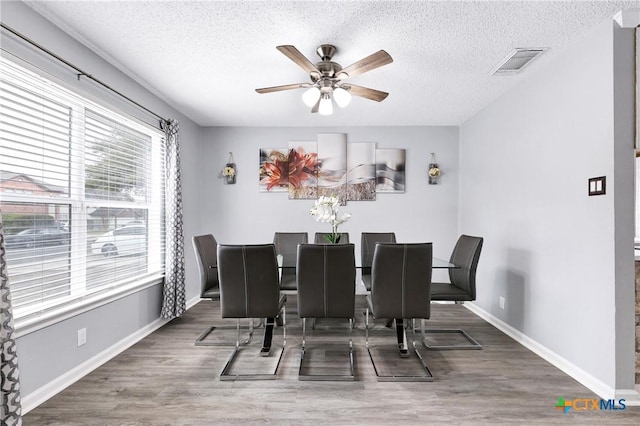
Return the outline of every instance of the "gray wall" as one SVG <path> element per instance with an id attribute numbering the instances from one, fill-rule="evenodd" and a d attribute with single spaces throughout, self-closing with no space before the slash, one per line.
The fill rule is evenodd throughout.
<path id="1" fill-rule="evenodd" d="M 634 193 L 632 120 L 633 68 L 628 66 L 633 57 L 633 31 L 616 29 L 616 53 L 614 57 L 614 31 L 609 21 L 597 27 L 584 39 L 564 53 L 554 62 L 524 82 L 461 126 L 460 197 L 460 232 L 485 236 L 485 244 L 478 275 L 478 306 L 614 389 L 633 389 L 633 201 Z M 587 197 L 587 179 L 607 175 L 607 195 Z M 499 296 L 506 297 L 505 310 L 498 307 Z M 614 92 L 614 64 L 618 81 Z"/>
<path id="2" fill-rule="evenodd" d="M 30 394 L 67 372 L 72 368 L 83 363 L 159 318 L 162 292 L 162 286 L 158 285 L 151 288 L 54 325 L 17 338 L 22 396 L 27 402 Z M 2 22 L 30 38 L 162 116 L 179 120 L 181 129 L 184 199 L 185 234 L 194 234 L 199 220 L 198 195 L 195 184 L 198 180 L 198 171 L 188 165 L 197 163 L 201 129 L 195 124 L 60 30 L 21 2 L 3 2 L 1 6 Z M 73 88 L 104 104 L 132 114 L 149 123 L 156 123 L 155 119 L 85 79 L 78 80 L 70 70 L 32 50 L 6 36 L 3 30 L 2 47 L 26 59 L 47 72 L 61 83 Z M 198 295 L 197 267 L 190 246 L 187 246 L 186 272 L 188 288 L 188 299 Z M 76 329 L 87 327 L 87 345 L 78 348 L 76 344 Z"/>
<path id="3" fill-rule="evenodd" d="M 350 202 L 342 209 L 354 215 L 340 230 L 350 232 L 359 249 L 359 232 L 395 230 L 400 241 L 433 241 L 436 256 L 447 258 L 460 232 L 485 236 L 485 244 L 478 273 L 478 306 L 615 389 L 633 388 L 633 273 L 632 255 L 633 233 L 633 154 L 629 147 L 627 107 L 629 65 L 619 58 L 627 57 L 628 37 L 616 31 L 616 50 L 610 21 L 593 31 L 591 35 L 462 126 L 458 127 L 236 128 L 212 128 L 202 129 L 21 3 L 1 2 L 2 21 L 96 76 L 161 115 L 180 120 L 181 127 L 187 278 L 187 300 L 198 296 L 197 269 L 189 241 L 193 235 L 211 232 L 223 243 L 270 242 L 274 231 L 327 231 L 326 224 L 317 224 L 308 213 L 313 201 L 288 200 L 287 195 L 258 193 L 258 148 L 285 147 L 291 140 L 314 140 L 318 132 L 345 132 L 349 142 L 376 142 L 380 148 L 407 148 L 407 189 L 405 194 L 382 194 L 373 202 Z M 157 286 L 18 339 L 23 398 L 159 318 L 161 286 Z M 22 56 L 96 98 L 149 121 L 149 117 L 83 79 L 77 83 L 73 74 L 31 52 L 20 52 Z M 602 175 L 608 176 L 608 195 L 597 197 L 586 197 L 587 178 Z M 444 172 L 439 185 L 427 185 L 426 170 L 430 152 L 435 152 Z M 219 174 L 231 150 L 238 167 L 237 185 L 224 185 Z M 88 344 L 76 349 L 75 330 L 88 327 Z M 498 297 L 507 297 L 506 310 L 498 309 Z M 11 41 L 3 37 L 3 48 L 13 48 Z M 614 72 L 623 87 L 613 87 Z"/>
<path id="4" fill-rule="evenodd" d="M 318 133 L 346 133 L 348 143 L 361 142 L 375 142 L 378 148 L 406 148 L 406 192 L 402 194 L 377 194 L 376 201 L 349 201 L 340 211 L 352 213 L 352 218 L 340 227 L 340 232 L 349 232 L 351 241 L 355 243 L 359 257 L 360 233 L 364 231 L 378 232 L 395 231 L 399 241 L 408 242 L 430 241 L 434 243 L 435 256 L 448 258 L 457 238 L 458 192 L 458 127 L 355 127 L 333 128 L 288 128 L 209 128 L 204 131 L 199 166 L 203 176 L 200 189 L 202 210 L 201 215 L 202 228 L 214 234 L 219 243 L 247 243 L 272 242 L 274 231 L 289 232 L 307 231 L 312 239 L 315 232 L 328 232 L 329 226 L 325 223 L 317 223 L 309 213 L 314 200 L 289 200 L 287 193 L 258 193 L 259 148 L 287 148 L 289 141 L 315 141 Z M 219 175 L 227 159 L 230 150 L 237 165 L 237 184 L 225 185 Z M 427 185 L 427 169 L 431 152 L 435 152 L 443 173 L 439 185 Z"/>

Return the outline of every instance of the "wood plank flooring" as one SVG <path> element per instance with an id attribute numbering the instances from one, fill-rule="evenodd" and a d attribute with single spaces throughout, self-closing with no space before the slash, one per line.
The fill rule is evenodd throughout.
<path id="1" fill-rule="evenodd" d="M 621 411 L 570 411 L 566 414 L 555 408 L 558 397 L 595 399 L 596 395 L 559 370 L 517 343 L 460 305 L 433 305 L 429 327 L 462 327 L 484 346 L 483 350 L 421 351 L 434 377 L 434 382 L 396 383 L 377 382 L 365 345 L 363 317 L 359 312 L 354 336 L 356 381 L 350 382 L 319 382 L 299 381 L 297 377 L 300 357 L 301 323 L 295 313 L 287 312 L 287 345 L 276 380 L 221 382 L 218 375 L 231 352 L 231 347 L 194 346 L 195 339 L 209 324 L 235 324 L 220 320 L 218 302 L 202 301 L 181 317 L 171 322 L 26 415 L 23 425 L 212 425 L 225 424 L 330 425 L 435 424 L 493 424 L 528 425 L 536 423 L 553 424 L 640 424 L 640 407 L 629 407 Z M 313 331 L 308 328 L 308 344 L 313 352 L 322 354 L 322 343 L 331 337 L 334 342 L 346 342 L 347 327 L 342 323 L 323 319 Z M 372 343 L 394 345 L 395 332 L 378 319 L 372 332 Z M 337 369 L 344 365 L 344 359 L 330 351 L 331 355 L 318 365 L 324 368 L 335 359 Z M 234 339 L 234 330 L 216 331 L 212 338 Z M 281 329 L 275 329 L 274 349 L 281 344 Z M 295 297 L 289 296 L 288 308 L 295 311 Z M 254 341 L 260 343 L 262 329 L 257 329 Z M 257 354 L 256 345 L 247 350 Z M 243 361 L 251 354 L 245 351 Z"/>

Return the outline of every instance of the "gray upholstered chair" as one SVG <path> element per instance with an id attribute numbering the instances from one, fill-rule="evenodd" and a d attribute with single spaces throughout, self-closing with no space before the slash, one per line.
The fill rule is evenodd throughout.
<path id="1" fill-rule="evenodd" d="M 396 243 L 396 237 L 394 232 L 377 233 L 367 232 L 363 232 L 361 235 L 361 265 L 362 269 L 361 271 L 362 283 L 367 291 L 371 291 L 371 267 L 376 243 L 380 242 L 383 243 Z"/>
<path id="2" fill-rule="evenodd" d="M 298 315 L 302 320 L 302 341 L 299 380 L 355 380 L 353 362 L 353 346 L 351 333 L 355 308 L 355 280 L 356 274 L 354 244 L 300 244 L 298 248 L 297 261 Z M 320 375 L 304 374 L 306 335 L 306 318 L 340 318 L 349 320 L 349 355 L 350 375 Z"/>
<path id="3" fill-rule="evenodd" d="M 449 283 L 434 282 L 431 286 L 431 301 L 451 301 L 460 304 L 466 301 L 474 301 L 476 297 L 476 272 L 484 238 L 465 235 L 460 235 L 449 261 L 458 267 L 449 269 Z M 424 346 L 430 349 L 482 349 L 481 345 L 463 329 L 440 329 L 426 328 L 426 334 L 449 333 L 459 333 L 469 342 L 462 344 L 429 344 L 423 339 Z"/>
<path id="4" fill-rule="evenodd" d="M 297 248 L 298 244 L 308 243 L 308 234 L 304 232 L 286 233 L 288 232 L 275 232 L 273 241 L 277 254 L 282 256 L 282 266 L 280 282 L 280 290 L 293 291 L 297 290 L 296 281 L 296 274 Z"/>
<path id="5" fill-rule="evenodd" d="M 316 232 L 314 238 L 314 243 L 317 244 L 331 244 L 325 237 L 327 233 L 320 232 Z M 338 243 L 335 244 L 349 244 L 349 234 L 347 233 L 339 233 L 340 237 Z"/>
<path id="6" fill-rule="evenodd" d="M 249 379 L 274 379 L 286 344 L 286 330 L 285 307 L 286 296 L 280 294 L 277 262 L 274 244 L 262 245 L 219 245 L 217 255 L 220 290 L 221 318 L 236 318 L 238 334 L 236 346 L 220 375 L 220 380 Z M 260 355 L 269 357 L 271 350 L 271 343 L 275 319 L 281 316 L 283 325 L 283 345 L 274 372 L 267 374 L 231 374 L 230 371 L 233 360 L 241 348 L 239 339 L 240 319 L 245 318 L 251 319 L 251 325 L 254 318 L 266 318 L 265 333 Z"/>
<path id="7" fill-rule="evenodd" d="M 432 267 L 432 243 L 402 244 L 378 243 L 375 249 L 372 264 L 372 283 L 371 292 L 367 297 L 367 306 L 365 319 L 366 339 L 366 345 L 377 376 L 379 381 L 432 381 L 433 377 L 415 344 L 415 319 L 428 319 L 430 315 L 430 305 L 429 301 Z M 413 332 L 413 348 L 426 374 L 404 375 L 381 375 L 374 361 L 369 344 L 369 310 L 374 316 L 395 319 L 399 353 L 401 358 L 409 358 L 410 354 L 407 345 L 405 320 L 410 320 Z M 408 359 L 403 362 L 414 362 Z M 422 323 L 420 329 L 425 330 Z M 404 361 L 398 360 L 398 364 Z"/>
<path id="8" fill-rule="evenodd" d="M 192 243 L 196 256 L 199 272 L 201 288 L 200 297 L 204 299 L 219 300 L 220 296 L 217 266 L 217 243 L 213 235 L 209 234 L 192 236 Z M 217 328 L 222 329 L 227 329 L 230 327 L 210 326 L 196 339 L 195 345 L 200 346 L 210 346 L 229 345 L 229 343 L 225 343 L 209 342 L 205 341 L 206 337 Z"/>

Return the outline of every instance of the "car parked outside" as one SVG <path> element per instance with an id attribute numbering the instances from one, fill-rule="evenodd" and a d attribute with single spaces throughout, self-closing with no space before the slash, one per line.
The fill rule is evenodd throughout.
<path id="1" fill-rule="evenodd" d="M 29 248 L 41 246 L 70 244 L 70 233 L 58 228 L 31 228 L 22 231 L 14 235 L 6 235 L 5 242 L 7 248 Z"/>
<path id="2" fill-rule="evenodd" d="M 110 256 L 123 255 L 142 254 L 147 251 L 146 227 L 143 225 L 126 225 L 111 231 L 107 232 L 96 239 L 91 245 L 91 250 L 93 254 L 101 254 L 106 257 Z"/>

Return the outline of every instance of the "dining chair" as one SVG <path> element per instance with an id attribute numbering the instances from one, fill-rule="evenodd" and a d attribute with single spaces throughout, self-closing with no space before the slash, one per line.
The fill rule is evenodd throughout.
<path id="1" fill-rule="evenodd" d="M 273 242 L 277 254 L 282 256 L 281 274 L 280 283 L 280 289 L 286 291 L 294 291 L 297 289 L 296 282 L 296 274 L 297 248 L 298 244 L 303 244 L 308 243 L 308 234 L 305 232 L 275 232 Z"/>
<path id="2" fill-rule="evenodd" d="M 397 244 L 391 243 L 378 243 L 375 248 L 372 263 L 372 282 L 371 293 L 366 297 L 367 303 L 365 314 L 365 341 L 378 381 L 432 381 L 433 377 L 415 343 L 415 319 L 420 319 L 421 324 L 430 317 L 430 304 L 423 301 L 429 300 L 432 269 L 432 243 Z M 395 360 L 395 365 L 399 367 L 414 362 L 408 347 L 406 332 L 407 321 L 410 321 L 412 330 L 412 346 L 424 372 L 423 374 L 381 374 L 375 363 L 369 342 L 369 311 L 376 317 L 395 318 L 397 345 L 400 359 Z M 420 330 L 424 330 L 423 323 Z"/>
<path id="3" fill-rule="evenodd" d="M 302 320 L 302 335 L 301 356 L 298 380 L 354 380 L 353 346 L 352 332 L 355 308 L 355 280 L 356 274 L 354 244 L 299 244 L 297 258 L 298 315 Z M 349 320 L 349 358 L 350 374 L 305 374 L 306 326 L 306 318 L 336 318 Z"/>
<path id="4" fill-rule="evenodd" d="M 462 234 L 459 238 L 449 259 L 457 268 L 449 268 L 449 283 L 433 282 L 431 286 L 431 301 L 450 301 L 459 304 L 476 299 L 476 272 L 484 238 Z M 468 343 L 458 344 L 429 344 L 423 339 L 424 346 L 429 349 L 482 349 L 481 345 L 474 338 L 461 328 L 441 329 L 427 328 L 424 333 L 428 334 L 455 333 L 462 335 Z"/>
<path id="5" fill-rule="evenodd" d="M 361 279 L 364 286 L 367 291 L 371 292 L 371 268 L 375 247 L 377 242 L 386 243 L 396 243 L 396 237 L 394 232 L 375 233 L 371 232 L 363 232 L 361 235 Z"/>
<path id="6" fill-rule="evenodd" d="M 217 242 L 212 234 L 192 236 L 192 243 L 195 253 L 198 266 L 200 281 L 200 297 L 203 299 L 209 299 L 213 301 L 220 301 L 220 292 L 217 265 Z M 216 329 L 235 329 L 235 327 L 213 325 L 205 329 L 195 342 L 195 346 L 227 346 L 233 343 L 225 342 L 216 342 L 206 341 L 207 336 Z M 248 344 L 251 340 L 253 331 L 250 329 L 248 339 L 241 344 Z"/>
<path id="7" fill-rule="evenodd" d="M 328 233 L 320 232 L 316 232 L 314 238 L 314 243 L 317 244 L 332 244 L 324 237 L 328 235 Z M 349 234 L 347 233 L 339 233 L 340 237 L 338 243 L 334 243 L 337 244 L 349 244 Z"/>
<path id="8" fill-rule="evenodd" d="M 237 338 L 235 348 L 220 374 L 220 380 L 265 379 L 275 379 L 277 372 L 286 344 L 286 315 L 285 308 L 286 296 L 280 294 L 277 262 L 274 244 L 263 244 L 261 245 L 219 245 L 217 256 L 220 285 L 220 309 L 222 318 L 237 318 Z M 276 316 L 282 318 L 283 342 L 274 372 L 265 374 L 258 373 L 248 374 L 231 374 L 231 367 L 236 356 L 240 351 L 240 319 L 244 318 L 251 319 L 250 325 L 255 318 L 266 318 L 264 336 L 260 355 L 264 357 L 270 356 L 274 324 Z"/>

